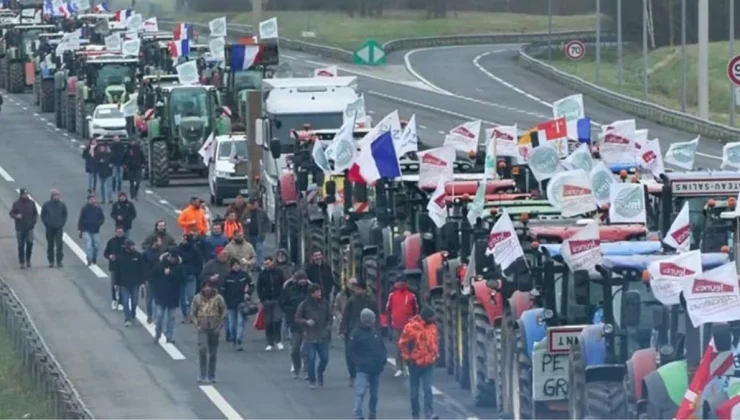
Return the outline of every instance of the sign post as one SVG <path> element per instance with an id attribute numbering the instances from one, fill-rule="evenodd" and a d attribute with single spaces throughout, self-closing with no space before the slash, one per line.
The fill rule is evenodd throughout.
<path id="1" fill-rule="evenodd" d="M 362 65 L 367 65 L 374 66 L 386 64 L 386 56 L 382 46 L 379 42 L 371 39 L 362 44 L 353 54 L 353 60 L 355 64 Z"/>
<path id="2" fill-rule="evenodd" d="M 728 77 L 730 81 L 735 87 L 735 92 L 734 99 L 736 105 L 740 106 L 740 55 L 735 55 L 728 63 Z"/>
<path id="3" fill-rule="evenodd" d="M 564 52 L 567 58 L 574 61 L 580 61 L 585 57 L 586 53 L 586 47 L 584 43 L 578 40 L 574 40 L 567 43 L 564 48 Z"/>

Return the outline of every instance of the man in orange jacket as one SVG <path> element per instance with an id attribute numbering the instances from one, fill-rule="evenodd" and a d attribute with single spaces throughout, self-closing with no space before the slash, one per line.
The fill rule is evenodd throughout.
<path id="1" fill-rule="evenodd" d="M 185 233 L 196 231 L 199 235 L 204 236 L 207 234 L 208 226 L 208 221 L 204 211 L 201 206 L 198 197 L 192 197 L 188 206 L 180 214 L 178 218 L 178 224 Z"/>
<path id="2" fill-rule="evenodd" d="M 241 223 L 237 218 L 237 214 L 233 211 L 229 211 L 227 214 L 227 218 L 224 224 L 224 232 L 228 240 L 232 240 L 237 232 L 240 232 L 243 236 L 244 230 Z"/>
<path id="3" fill-rule="evenodd" d="M 409 369 L 410 395 L 412 418 L 420 419 L 419 387 L 421 384 L 423 391 L 424 413 L 427 419 L 434 419 L 439 418 L 434 413 L 432 386 L 433 373 L 435 364 L 439 356 L 438 330 L 435 321 L 435 312 L 430 306 L 422 309 L 421 314 L 413 317 L 404 327 L 399 340 L 399 346 L 401 354 Z"/>

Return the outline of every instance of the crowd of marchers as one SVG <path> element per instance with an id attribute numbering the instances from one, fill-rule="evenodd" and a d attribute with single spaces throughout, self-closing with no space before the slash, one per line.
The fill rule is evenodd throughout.
<path id="1" fill-rule="evenodd" d="M 107 260 L 110 275 L 111 309 L 123 312 L 124 327 L 132 326 L 135 319 L 155 325 L 154 343 L 175 343 L 176 319 L 180 313 L 180 324 L 194 324 L 199 352 L 199 384 L 215 383 L 218 348 L 221 336 L 238 351 L 244 351 L 244 337 L 249 318 L 255 316 L 254 328 L 264 330 L 267 343 L 265 351 L 284 350 L 283 341 L 289 342 L 291 371 L 295 379 L 305 379 L 312 390 L 324 386 L 332 333 L 335 329 L 344 344 L 349 383 L 355 392 L 354 417 L 363 418 L 365 396 L 369 394 L 368 418 L 377 418 L 380 379 L 388 360 L 384 335 L 379 323 L 377 299 L 365 283 L 353 278 L 337 280 L 320 250 L 314 250 L 306 267 L 296 267 L 284 248 L 271 255 L 263 255 L 265 236 L 273 227 L 256 199 L 245 200 L 241 195 L 227 208 L 225 220 L 213 222 L 203 200 L 194 197 L 177 218 L 182 234 L 177 241 L 164 220 L 158 221 L 139 249 L 129 234 L 137 215 L 136 206 L 122 190 L 122 182 L 100 178 L 101 170 L 96 168 L 97 181 L 91 180 L 88 198 L 78 216 L 77 231 L 84 240 L 88 266 L 97 264 L 100 255 Z M 439 353 L 437 328 L 433 309 L 426 307 L 420 310 L 417 297 L 404 280 L 399 279 L 389 296 L 385 307 L 388 336 L 393 340 L 396 377 L 407 377 L 410 383 L 411 418 L 435 418 L 432 391 L 432 376 Z M 34 228 L 40 216 L 46 235 L 49 267 L 62 267 L 64 230 L 69 213 L 59 191 L 52 189 L 50 199 L 41 206 L 41 214 L 24 188 L 9 212 L 16 228 L 20 268 L 31 268 Z M 101 248 L 100 235 L 108 217 L 112 220 L 113 235 Z M 101 205 L 107 194 L 117 194 L 107 218 Z M 110 153 L 106 147 L 89 152 L 90 156 Z M 101 190 L 102 198 L 94 191 L 101 183 L 111 188 Z M 136 197 L 138 185 L 132 184 L 131 194 Z M 144 299 L 142 312 L 139 306 L 140 296 Z M 116 177 L 119 172 L 108 163 Z M 424 396 L 420 405 L 420 388 Z"/>

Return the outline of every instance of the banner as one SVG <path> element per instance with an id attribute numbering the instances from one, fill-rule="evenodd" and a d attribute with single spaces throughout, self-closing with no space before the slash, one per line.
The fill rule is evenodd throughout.
<path id="1" fill-rule="evenodd" d="M 595 164 L 591 151 L 590 145 L 583 143 L 564 160 L 563 163 L 569 170 L 581 169 L 589 173 Z"/>
<path id="2" fill-rule="evenodd" d="M 123 42 L 122 47 L 122 55 L 125 57 L 138 57 L 141 45 L 140 39 L 135 39 L 133 40 L 128 40 Z"/>
<path id="3" fill-rule="evenodd" d="M 447 146 L 427 150 L 419 153 L 420 166 L 419 171 L 419 187 L 428 189 L 433 188 L 442 180 L 451 181 L 454 175 L 454 166 L 456 152 L 454 148 Z"/>
<path id="4" fill-rule="evenodd" d="M 197 65 L 196 61 L 189 61 L 176 66 L 176 72 L 178 76 L 179 82 L 181 85 L 185 85 L 198 84 L 199 82 L 198 72 Z"/>
<path id="5" fill-rule="evenodd" d="M 722 153 L 722 162 L 720 168 L 724 170 L 740 170 L 740 142 L 732 142 L 724 145 Z"/>
<path id="6" fill-rule="evenodd" d="M 346 105 L 344 113 L 344 119 L 343 123 L 346 124 L 350 120 L 354 122 L 363 118 L 365 118 L 366 114 L 365 103 L 364 98 L 364 94 L 361 94 L 356 100 Z M 399 125 L 400 127 L 400 120 Z M 397 110 L 396 113 L 397 116 Z"/>
<path id="7" fill-rule="evenodd" d="M 738 288 L 738 277 L 735 262 L 728 263 L 697 276 L 694 280 L 683 283 L 683 291 L 688 313 L 694 327 L 698 327 L 704 324 L 716 322 L 720 323 L 740 320 L 740 292 Z"/>
<path id="8" fill-rule="evenodd" d="M 518 145 L 518 129 L 516 124 L 511 126 L 499 126 L 485 130 L 486 138 L 494 143 L 495 153 L 498 156 L 504 156 L 508 157 L 521 158 Z"/>
<path id="9" fill-rule="evenodd" d="M 667 245 L 675 249 L 679 252 L 685 252 L 689 251 L 691 242 L 691 231 L 690 220 L 689 203 L 686 201 L 677 216 L 672 223 L 666 235 L 662 242 Z"/>
<path id="10" fill-rule="evenodd" d="M 577 171 L 562 171 L 554 175 L 548 182 L 546 190 L 546 194 L 548 202 L 556 209 L 561 209 L 561 203 L 563 192 L 563 187 L 565 182 L 567 178 Z"/>
<path id="11" fill-rule="evenodd" d="M 127 28 L 131 30 L 137 31 L 141 31 L 143 28 L 143 18 L 141 14 L 135 13 L 127 18 L 125 23 Z"/>
<path id="12" fill-rule="evenodd" d="M 451 146 L 458 150 L 467 153 L 477 153 L 482 120 L 476 120 L 476 121 L 468 122 L 462 124 L 452 129 L 445 138 L 443 146 Z"/>
<path id="13" fill-rule="evenodd" d="M 346 122 L 334 136 L 331 144 L 325 151 L 327 158 L 334 161 L 334 174 L 341 174 L 353 165 L 357 157 L 357 148 L 355 144 L 353 136 L 354 128 L 354 120 Z"/>
<path id="14" fill-rule="evenodd" d="M 430 198 L 427 208 L 429 216 L 438 228 L 443 227 L 446 222 L 447 216 L 446 193 L 445 189 L 446 184 L 444 181 L 440 181 Z"/>
<path id="15" fill-rule="evenodd" d="M 633 164 L 635 161 L 635 144 L 634 140 L 636 136 L 635 120 L 626 120 L 624 121 L 618 121 L 614 122 L 604 129 L 599 141 L 599 153 L 603 161 L 608 164 Z"/>
<path id="16" fill-rule="evenodd" d="M 105 49 L 109 51 L 121 51 L 122 47 L 122 41 L 119 33 L 115 33 L 108 36 L 104 38 L 105 44 Z"/>
<path id="17" fill-rule="evenodd" d="M 505 270 L 519 258 L 523 257 L 524 253 L 509 215 L 504 209 L 503 213 L 494 225 L 489 235 L 486 255 L 493 255 L 496 264 L 500 265 L 502 270 Z"/>
<path id="18" fill-rule="evenodd" d="M 315 141 L 312 151 L 312 157 L 315 164 L 326 174 L 331 173 L 331 168 L 329 164 L 328 159 L 325 152 L 321 141 Z"/>
<path id="19" fill-rule="evenodd" d="M 557 173 L 560 169 L 560 161 L 556 147 L 550 144 L 546 143 L 533 148 L 529 155 L 528 161 L 528 165 L 534 176 L 537 180 L 539 182 L 549 179 Z"/>
<path id="20" fill-rule="evenodd" d="M 209 21 L 208 25 L 210 32 L 210 37 L 215 38 L 222 38 L 227 36 L 227 23 L 225 15 L 224 17 L 216 18 Z"/>
<path id="21" fill-rule="evenodd" d="M 561 247 L 561 255 L 571 271 L 582 270 L 595 271 L 595 266 L 601 263 L 602 257 L 600 242 L 600 233 L 598 223 L 592 222 L 585 226 L 568 239 L 564 241 Z"/>
<path id="22" fill-rule="evenodd" d="M 583 170 L 571 171 L 569 176 L 564 178 L 560 202 L 560 207 L 562 216 L 567 217 L 571 217 L 591 212 L 597 209 L 596 201 L 594 197 L 590 178 L 587 172 Z"/>
<path id="23" fill-rule="evenodd" d="M 397 145 L 397 154 L 399 157 L 404 155 L 410 152 L 418 152 L 418 141 L 417 126 L 414 113 L 408 122 L 402 133 L 398 143 L 393 143 Z"/>
<path id="24" fill-rule="evenodd" d="M 225 38 L 221 37 L 217 38 L 213 38 L 209 40 L 209 51 L 214 58 L 221 59 L 225 59 Z"/>
<path id="25" fill-rule="evenodd" d="M 664 162 L 678 167 L 688 171 L 693 170 L 694 163 L 700 137 L 694 138 L 694 140 L 687 142 L 672 143 L 669 148 L 664 158 Z"/>
<path id="26" fill-rule="evenodd" d="M 642 169 L 649 170 L 654 177 L 658 178 L 661 174 L 665 173 L 665 169 L 659 141 L 658 139 L 652 139 L 654 140 L 647 141 L 641 149 L 640 148 L 638 163 Z"/>
<path id="27" fill-rule="evenodd" d="M 277 17 L 273 17 L 265 21 L 260 22 L 259 27 L 259 34 L 260 40 L 269 39 L 275 39 L 279 38 L 278 29 L 278 24 Z"/>
<path id="28" fill-rule="evenodd" d="M 618 183 L 616 182 L 610 185 L 610 198 L 609 219 L 610 223 L 629 223 L 646 224 L 646 208 L 644 186 L 638 183 Z"/>
<path id="29" fill-rule="evenodd" d="M 672 256 L 662 260 L 651 262 L 647 269 L 650 275 L 650 289 L 657 300 L 664 305 L 676 305 L 680 303 L 680 294 L 683 290 L 683 283 L 692 283 L 696 276 L 702 274 L 702 262 L 701 251 L 697 250 L 686 253 Z"/>
<path id="30" fill-rule="evenodd" d="M 152 17 L 143 21 L 143 28 L 144 32 L 159 32 L 158 21 L 156 17 Z"/>
<path id="31" fill-rule="evenodd" d="M 585 118 L 585 109 L 582 94 L 576 94 L 561 99 L 552 103 L 552 108 L 554 119 L 565 118 L 567 127 L 567 135 L 569 139 L 578 140 L 578 120 L 584 118 Z"/>

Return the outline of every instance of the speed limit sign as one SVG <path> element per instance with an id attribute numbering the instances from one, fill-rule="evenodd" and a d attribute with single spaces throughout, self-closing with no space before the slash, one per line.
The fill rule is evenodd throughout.
<path id="1" fill-rule="evenodd" d="M 734 57 L 729 61 L 728 66 L 728 76 L 731 82 L 740 87 L 740 55 Z"/>
<path id="2" fill-rule="evenodd" d="M 577 60 L 581 60 L 585 57 L 586 51 L 586 47 L 584 43 L 580 41 L 575 40 L 567 43 L 564 49 L 565 54 L 569 59 L 579 61 Z"/>

